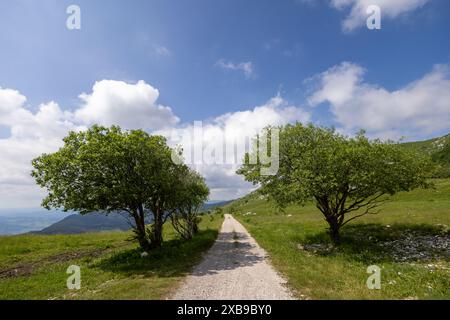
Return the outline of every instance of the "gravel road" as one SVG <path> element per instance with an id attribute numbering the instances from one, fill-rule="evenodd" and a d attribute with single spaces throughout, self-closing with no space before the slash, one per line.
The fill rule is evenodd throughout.
<path id="1" fill-rule="evenodd" d="M 261 248 L 242 225 L 230 215 L 225 215 L 225 219 L 217 240 L 208 252 L 201 263 L 195 267 L 193 271 L 171 298 L 175 299 L 198 300 L 238 300 L 242 299 L 257 300 L 264 300 L 293 299 L 292 295 L 285 286 L 285 281 L 275 271 L 268 261 L 266 252 Z"/>

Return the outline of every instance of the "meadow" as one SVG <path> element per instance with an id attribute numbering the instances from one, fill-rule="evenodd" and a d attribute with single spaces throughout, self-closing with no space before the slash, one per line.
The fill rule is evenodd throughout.
<path id="1" fill-rule="evenodd" d="M 132 232 L 106 232 L 75 235 L 24 235 L 0 237 L 0 299 L 123 299 L 127 300 L 146 299 L 163 299 L 168 297 L 177 285 L 200 259 L 203 253 L 214 243 L 223 220 L 220 215 L 202 216 L 199 233 L 190 241 L 181 240 L 170 224 L 166 224 L 164 229 L 165 241 L 162 248 L 151 251 L 148 256 L 143 257 L 135 242 L 129 240 Z M 66 283 L 68 276 L 66 269 L 73 264 L 81 267 L 81 290 L 68 290 Z"/>
<path id="2" fill-rule="evenodd" d="M 365 216 L 353 221 L 342 229 L 342 244 L 339 248 L 332 247 L 326 230 L 327 225 L 320 213 L 312 202 L 303 207 L 290 206 L 282 212 L 256 192 L 222 208 L 225 213 L 232 212 L 237 219 L 242 222 L 255 239 L 268 253 L 273 264 L 279 272 L 287 278 L 289 286 L 299 299 L 450 299 L 450 179 L 440 179 L 435 181 L 435 188 L 425 190 L 421 189 L 395 195 L 382 208 L 380 214 Z M 368 289 L 366 282 L 368 277 L 367 268 L 372 265 L 381 267 L 381 289 Z"/>
<path id="3" fill-rule="evenodd" d="M 256 192 L 222 207 L 222 213 L 232 213 L 248 230 L 257 241 L 268 253 L 273 266 L 288 280 L 288 284 L 298 299 L 450 299 L 450 179 L 437 179 L 434 188 L 425 190 L 420 189 L 396 195 L 385 204 L 379 214 L 366 216 L 352 222 L 342 229 L 342 245 L 337 248 L 332 246 L 326 230 L 327 225 L 312 202 L 303 207 L 291 205 L 282 212 Z M 143 258 L 135 242 L 129 241 L 131 232 L 109 232 L 74 235 L 24 235 L 0 237 L 0 299 L 164 299 L 169 297 L 215 240 L 223 220 L 221 214 L 203 215 L 199 234 L 191 241 L 182 241 L 169 224 L 165 226 L 165 241 L 162 248 L 151 252 Z M 66 269 L 71 265 L 81 266 L 82 290 L 68 290 Z M 369 290 L 365 284 L 368 277 L 367 268 L 372 265 L 381 267 L 381 290 Z"/>

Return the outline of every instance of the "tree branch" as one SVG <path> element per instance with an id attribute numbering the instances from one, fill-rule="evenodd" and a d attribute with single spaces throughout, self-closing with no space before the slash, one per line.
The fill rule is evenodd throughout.
<path id="1" fill-rule="evenodd" d="M 351 221 L 355 219 L 363 216 L 369 214 L 377 214 L 379 213 L 379 209 L 377 212 L 372 212 L 370 211 L 380 206 L 381 204 L 382 203 L 386 201 L 380 201 L 376 203 L 374 203 L 365 210 L 364 213 L 357 215 L 349 219 L 340 225 L 342 227 L 344 226 Z"/>

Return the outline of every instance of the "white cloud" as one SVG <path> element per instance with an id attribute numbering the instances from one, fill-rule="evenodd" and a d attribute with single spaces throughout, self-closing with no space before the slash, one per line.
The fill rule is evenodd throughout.
<path id="1" fill-rule="evenodd" d="M 155 49 L 156 54 L 160 56 L 170 56 L 171 54 L 171 52 L 168 48 L 164 46 L 156 46 Z"/>
<path id="2" fill-rule="evenodd" d="M 135 84 L 129 84 L 121 81 L 107 80 L 103 80 L 95 83 L 91 94 L 81 94 L 80 99 L 85 103 L 75 113 L 76 119 L 84 123 L 89 124 L 97 123 L 108 126 L 115 124 L 123 127 L 129 129 L 141 128 L 146 129 L 160 129 L 165 126 L 171 126 L 176 124 L 179 120 L 173 113 L 170 107 L 163 106 L 157 103 L 159 96 L 159 91 L 143 81 L 140 81 Z"/>
<path id="3" fill-rule="evenodd" d="M 131 85 L 121 81 L 103 80 L 95 84 L 91 93 L 81 95 L 81 105 L 71 112 L 65 111 L 55 102 L 43 103 L 34 111 L 28 106 L 26 97 L 16 90 L 0 89 L 0 125 L 8 128 L 12 135 L 0 140 L 0 207 L 20 207 L 37 206 L 43 194 L 30 176 L 31 160 L 42 153 L 56 151 L 69 130 L 82 130 L 94 122 L 106 125 L 118 124 L 126 128 L 142 128 L 166 135 L 170 140 L 172 131 L 192 130 L 193 126 L 189 124 L 178 125 L 179 121 L 170 108 L 158 104 L 159 91 L 143 81 Z M 354 132 L 360 128 L 366 128 L 371 135 L 387 138 L 397 138 L 403 135 L 414 138 L 450 128 L 450 68 L 445 65 L 437 65 L 429 73 L 397 90 L 389 90 L 364 81 L 365 69 L 356 64 L 345 62 L 313 77 L 312 81 L 318 88 L 309 96 L 309 103 L 314 106 L 323 103 L 330 103 L 330 109 L 342 131 Z M 262 105 L 237 112 L 227 113 L 203 122 L 203 139 L 193 142 L 193 148 L 198 144 L 217 150 L 239 138 L 250 137 L 268 125 L 279 125 L 299 121 L 305 123 L 311 120 L 310 114 L 301 108 L 291 105 L 278 94 Z M 236 164 L 224 164 L 201 165 L 197 168 L 205 177 L 212 192 L 211 200 L 219 200 L 237 198 L 253 190 L 254 186 L 235 174 L 236 169 L 243 157 L 245 150 L 238 149 L 235 156 Z"/>
<path id="4" fill-rule="evenodd" d="M 393 19 L 401 15 L 415 10 L 425 5 L 425 4 L 431 0 L 330 0 L 332 8 L 333 7 L 340 10 L 350 9 L 349 13 L 342 23 L 342 27 L 344 31 L 351 31 L 359 27 L 365 26 L 368 15 L 366 11 L 370 5 L 378 5 L 381 10 L 382 19 L 387 18 Z"/>
<path id="5" fill-rule="evenodd" d="M 215 63 L 216 66 L 226 70 L 242 71 L 244 74 L 246 78 L 252 78 L 254 75 L 254 68 L 252 62 L 248 62 L 234 63 L 230 61 L 227 61 L 223 59 L 221 59 Z"/>
<path id="6" fill-rule="evenodd" d="M 418 138 L 422 136 L 445 130 L 450 130 L 450 69 L 448 65 L 436 65 L 429 73 L 397 90 L 390 91 L 382 87 L 364 82 L 363 78 L 365 71 L 360 65 L 345 62 L 320 74 L 313 78 L 318 86 L 317 90 L 309 97 L 309 101 L 313 106 L 325 102 L 329 103 L 336 120 L 346 132 L 353 132 L 358 129 L 366 129 L 371 135 L 383 138 L 397 139 L 403 136 L 411 138 Z"/>
<path id="7" fill-rule="evenodd" d="M 177 127 L 178 119 L 168 107 L 160 106 L 157 102 L 159 91 L 142 81 L 135 84 L 128 84 L 119 81 L 103 80 L 96 83 L 91 94 L 84 94 L 80 96 L 82 103 L 80 107 L 72 111 L 63 111 L 56 102 L 41 104 L 34 113 L 26 104 L 27 98 L 16 90 L 0 88 L 0 125 L 5 126 L 11 132 L 10 137 L 0 138 L 0 208 L 12 208 L 37 207 L 45 192 L 38 188 L 30 175 L 31 169 L 31 160 L 43 153 L 55 152 L 62 144 L 62 139 L 71 130 L 84 130 L 93 123 L 100 123 L 106 125 L 117 124 L 127 128 L 146 128 L 150 131 L 166 135 L 170 138 L 171 128 L 185 129 L 189 130 L 192 126 L 188 124 Z M 215 147 L 222 142 L 216 138 L 227 131 L 226 141 L 244 136 L 253 137 L 255 133 L 270 124 L 276 125 L 297 121 L 307 122 L 310 118 L 309 114 L 301 109 L 290 105 L 278 95 L 262 105 L 249 110 L 224 114 L 204 123 L 204 139 L 199 142 Z M 214 165 L 204 165 L 198 168 L 205 176 L 212 190 L 212 199 L 230 199 L 239 197 L 255 188 L 234 173 L 238 165 L 212 164 Z M 242 160 L 243 149 L 236 154 L 236 160 Z"/>
<path id="8" fill-rule="evenodd" d="M 142 81 L 135 84 L 128 84 L 119 81 L 103 80 L 96 83 L 91 94 L 81 94 L 82 105 L 72 112 L 62 110 L 56 102 L 51 102 L 40 105 L 35 113 L 26 104 L 27 98 L 16 90 L 0 88 L 0 124 L 10 130 L 10 136 L 0 139 L 0 207 L 19 207 L 38 206 L 42 191 L 35 184 L 30 174 L 31 170 L 31 160 L 43 153 L 54 152 L 62 145 L 62 139 L 71 130 L 84 130 L 88 126 L 95 123 L 106 125 L 118 124 L 125 128 L 142 128 L 152 130 L 174 125 L 179 121 L 170 108 L 156 104 L 160 92 Z"/>
<path id="9" fill-rule="evenodd" d="M 39 188 L 35 186 L 30 174 L 32 159 L 43 153 L 55 151 L 62 143 L 61 139 L 71 130 L 81 130 L 83 126 L 75 125 L 71 120 L 72 114 L 62 111 L 55 101 L 40 105 L 36 113 L 32 113 L 25 105 L 27 99 L 18 91 L 0 88 L 0 124 L 9 127 L 11 134 L 8 138 L 0 139 L 0 202 L 2 207 L 25 207 L 36 201 L 40 192 Z"/>

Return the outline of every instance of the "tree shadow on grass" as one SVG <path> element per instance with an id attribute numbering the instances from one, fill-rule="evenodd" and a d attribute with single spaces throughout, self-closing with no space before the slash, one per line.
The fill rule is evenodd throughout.
<path id="1" fill-rule="evenodd" d="M 394 224 L 390 226 L 378 224 L 358 224 L 345 226 L 341 231 L 342 244 L 336 248 L 332 247 L 327 233 L 325 232 L 306 237 L 305 241 L 304 249 L 315 254 L 324 256 L 329 255 L 342 255 L 347 258 L 353 260 L 370 263 L 377 262 L 403 262 L 430 261 L 443 260 L 450 261 L 450 232 L 447 227 L 443 225 L 409 224 Z"/>
<path id="2" fill-rule="evenodd" d="M 156 276 L 161 277 L 183 276 L 189 273 L 198 276 L 215 274 L 227 270 L 231 270 L 242 267 L 251 266 L 264 260 L 264 256 L 258 253 L 246 234 L 235 232 L 221 232 L 216 241 L 217 231 L 208 230 L 199 232 L 191 241 L 177 240 L 171 240 L 164 242 L 164 246 L 159 249 L 151 251 L 147 257 L 141 257 L 141 252 L 137 249 L 124 251 L 104 259 L 97 263 L 94 267 L 104 270 L 122 274 L 126 276 L 137 275 L 148 277 Z M 212 244 L 214 249 L 208 252 L 208 259 L 205 259 L 199 264 L 201 256 Z M 196 268 L 192 267 L 198 264 Z"/>
<path id="3" fill-rule="evenodd" d="M 208 258 L 204 260 L 198 267 L 194 269 L 192 274 L 195 276 L 211 275 L 219 273 L 223 271 L 232 270 L 243 267 L 252 266 L 261 262 L 266 258 L 258 250 L 255 244 L 251 242 L 249 237 L 246 233 L 236 232 L 221 232 L 213 248 L 208 254 Z"/>
<path id="4" fill-rule="evenodd" d="M 189 241 L 178 239 L 169 240 L 164 242 L 163 247 L 153 250 L 145 257 L 141 257 L 141 251 L 138 249 L 126 250 L 103 259 L 93 265 L 94 268 L 121 274 L 127 276 L 139 275 L 145 277 L 165 277 L 182 276 L 189 272 L 192 267 L 200 260 L 202 253 L 206 251 L 214 242 L 218 234 L 217 230 L 201 230 L 194 238 Z"/>

